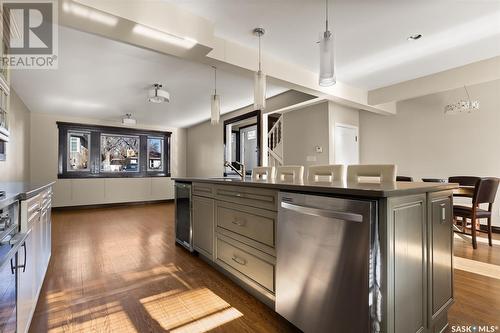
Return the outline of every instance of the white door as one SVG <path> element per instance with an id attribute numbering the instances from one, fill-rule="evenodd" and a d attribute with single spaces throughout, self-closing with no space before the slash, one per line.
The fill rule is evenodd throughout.
<path id="1" fill-rule="evenodd" d="M 354 164 L 359 164 L 359 147 L 358 132 L 358 128 L 354 126 L 340 124 L 336 124 L 334 130 L 334 146 L 335 164 L 343 164 L 347 165 Z"/>
<path id="2" fill-rule="evenodd" d="M 240 130 L 241 157 L 247 171 L 251 171 L 255 167 L 258 165 L 257 137 L 257 125 L 246 127 Z"/>

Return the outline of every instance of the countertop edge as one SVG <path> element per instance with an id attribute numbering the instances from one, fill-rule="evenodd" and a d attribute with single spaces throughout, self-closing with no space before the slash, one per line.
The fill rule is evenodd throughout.
<path id="1" fill-rule="evenodd" d="M 450 183 L 426 183 L 426 187 L 420 187 L 400 189 L 370 189 L 338 187 L 318 186 L 308 184 L 278 183 L 257 182 L 245 181 L 230 181 L 219 179 L 188 177 L 173 177 L 172 180 L 179 182 L 196 182 L 211 183 L 220 185 L 235 186 L 244 186 L 262 188 L 274 189 L 286 191 L 290 191 L 312 193 L 345 195 L 361 197 L 378 198 L 384 198 L 419 194 L 424 193 L 451 190 L 458 188 L 458 184 Z"/>

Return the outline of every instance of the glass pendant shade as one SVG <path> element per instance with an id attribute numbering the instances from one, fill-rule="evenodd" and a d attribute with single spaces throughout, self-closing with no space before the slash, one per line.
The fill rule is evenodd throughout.
<path id="1" fill-rule="evenodd" d="M 334 45 L 333 34 L 328 30 L 323 33 L 319 44 L 320 52 L 320 63 L 319 86 L 333 86 L 336 82 L 336 78 L 334 64 Z"/>
<path id="2" fill-rule="evenodd" d="M 211 98 L 211 124 L 214 125 L 218 124 L 220 119 L 221 102 L 220 95 L 212 95 Z"/>
<path id="3" fill-rule="evenodd" d="M 254 86 L 254 109 L 257 110 L 264 110 L 266 106 L 266 75 L 260 70 L 255 73 Z"/>

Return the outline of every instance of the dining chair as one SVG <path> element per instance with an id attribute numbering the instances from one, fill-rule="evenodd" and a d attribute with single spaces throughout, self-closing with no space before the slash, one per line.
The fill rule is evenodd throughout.
<path id="1" fill-rule="evenodd" d="M 413 182 L 413 178 L 408 176 L 397 176 L 396 179 L 396 181 L 401 182 Z"/>
<path id="2" fill-rule="evenodd" d="M 461 217 L 462 231 L 463 234 L 467 228 L 467 219 L 471 219 L 471 232 L 473 249 L 477 249 L 477 242 L 476 235 L 478 231 L 477 225 L 478 219 L 487 219 L 487 229 L 489 246 L 492 246 L 492 226 L 491 228 L 492 210 L 493 204 L 499 187 L 500 179 L 495 177 L 488 177 L 484 178 L 474 177 L 462 177 L 458 176 L 449 178 L 449 183 L 457 183 L 463 186 L 474 186 L 472 201 L 472 206 L 454 205 L 453 210 L 454 220 L 457 225 L 458 222 L 457 217 Z M 488 208 L 484 209 L 480 208 L 480 204 L 488 204 Z"/>
<path id="3" fill-rule="evenodd" d="M 295 166 L 289 165 L 291 166 L 278 166 L 276 169 L 276 180 L 279 182 L 303 182 L 304 166 Z"/>
<path id="4" fill-rule="evenodd" d="M 251 179 L 255 181 L 268 180 L 274 180 L 275 178 L 275 168 L 276 167 L 273 166 L 269 167 L 256 167 L 252 169 Z"/>
<path id="5" fill-rule="evenodd" d="M 317 165 L 308 167 L 308 174 L 307 178 L 309 183 L 320 182 L 325 182 L 324 178 L 327 178 L 326 182 L 342 181 L 344 178 L 345 166 L 341 164 L 336 165 Z"/>
<path id="6" fill-rule="evenodd" d="M 357 184 L 362 183 L 368 183 L 373 181 L 366 181 L 365 178 L 378 178 L 376 182 L 383 183 L 394 183 L 396 180 L 397 165 L 349 165 L 347 169 L 347 180 L 348 182 Z"/>

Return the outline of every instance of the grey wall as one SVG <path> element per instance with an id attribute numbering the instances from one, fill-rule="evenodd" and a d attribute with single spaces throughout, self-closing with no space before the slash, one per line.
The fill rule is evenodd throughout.
<path id="1" fill-rule="evenodd" d="M 382 116 L 367 112 L 361 112 L 360 123 L 360 150 L 362 163 L 397 163 L 399 174 L 411 176 L 417 179 L 424 177 L 434 177 L 445 178 L 455 175 L 500 176 L 500 157 L 498 153 L 500 145 L 500 80 L 468 87 L 471 97 L 480 100 L 481 108 L 477 113 L 460 115 L 444 115 L 444 105 L 457 101 L 466 95 L 463 88 L 422 97 L 398 103 L 397 116 Z M 494 209 L 493 224 L 500 225 L 499 204 Z M 497 202 L 500 202 L 500 195 L 497 195 Z"/>
<path id="2" fill-rule="evenodd" d="M 329 163 L 329 111 L 328 102 L 319 104 L 302 109 L 285 113 L 283 117 L 283 157 L 285 165 L 302 165 L 306 166 Z M 315 147 L 318 146 L 323 147 L 323 153 L 317 153 Z"/>
<path id="3" fill-rule="evenodd" d="M 12 87 L 10 93 L 9 124 L 10 137 L 6 149 L 6 161 L 0 161 L 0 181 L 29 181 L 30 173 L 30 156 L 29 152 L 30 132 L 30 111 L 18 96 Z"/>

